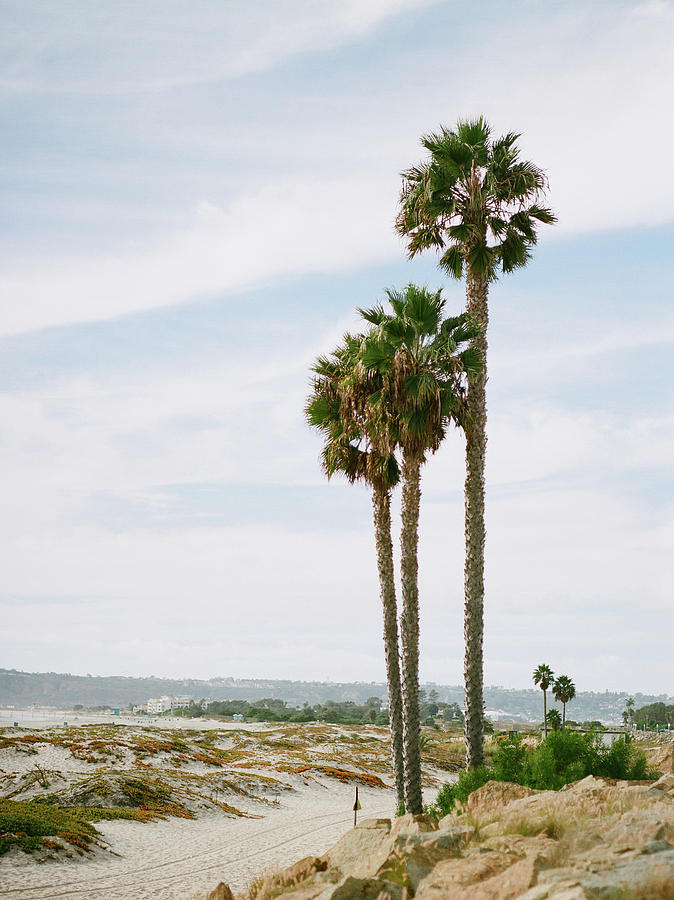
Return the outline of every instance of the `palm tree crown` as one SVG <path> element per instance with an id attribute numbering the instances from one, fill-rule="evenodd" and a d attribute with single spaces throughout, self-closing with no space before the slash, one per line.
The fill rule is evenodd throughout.
<path id="1" fill-rule="evenodd" d="M 555 223 L 556 218 L 550 209 L 539 204 L 548 184 L 543 171 L 531 162 L 521 160 L 517 142 L 521 135 L 512 132 L 492 140 L 489 124 L 481 117 L 473 121 L 460 121 L 454 131 L 443 126 L 439 133 L 423 136 L 421 144 L 430 153 L 430 160 L 404 171 L 400 210 L 396 220 L 397 231 L 408 238 L 408 249 L 410 257 L 430 247 L 442 251 L 440 266 L 452 276 L 460 280 L 466 268 L 492 281 L 500 269 L 505 274 L 525 265 L 537 240 L 537 225 Z"/>
<path id="2" fill-rule="evenodd" d="M 565 723 L 565 714 L 566 704 L 575 697 L 576 693 L 575 685 L 569 677 L 565 675 L 560 675 L 554 680 L 553 689 L 555 699 L 563 704 L 563 714 L 562 719 L 564 725 Z"/>
<path id="3" fill-rule="evenodd" d="M 353 335 L 346 333 L 342 343 L 328 356 L 320 356 L 312 368 L 314 376 L 311 394 L 305 406 L 305 413 L 308 423 L 323 433 L 325 441 L 321 454 L 322 469 L 329 479 L 339 472 L 351 483 L 362 481 L 388 489 L 395 487 L 400 478 L 399 467 L 393 451 L 377 452 L 385 444 L 375 436 L 376 420 L 364 414 L 362 401 L 358 404 L 354 397 L 369 397 L 371 393 L 381 388 L 381 378 L 359 366 L 364 335 Z"/>
<path id="4" fill-rule="evenodd" d="M 431 292 L 427 288 L 409 284 L 404 291 L 387 290 L 386 295 L 394 314 L 387 313 L 381 305 L 360 312 L 363 317 L 374 326 L 364 341 L 361 356 L 363 368 L 382 379 L 380 388 L 370 392 L 368 403 L 378 409 L 379 432 L 389 448 L 398 447 L 423 462 L 427 453 L 436 451 L 445 435 L 449 423 L 461 424 L 465 416 L 465 377 L 481 369 L 481 355 L 470 343 L 480 331 L 467 314 L 442 319 L 445 302 L 440 291 Z"/>
<path id="5" fill-rule="evenodd" d="M 539 685 L 543 691 L 547 691 L 553 682 L 554 678 L 554 674 L 550 667 L 546 664 L 541 664 L 533 671 L 533 680 L 535 684 Z"/>

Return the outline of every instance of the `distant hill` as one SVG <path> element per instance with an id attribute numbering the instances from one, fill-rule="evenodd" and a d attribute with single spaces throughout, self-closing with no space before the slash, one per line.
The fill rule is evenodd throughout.
<path id="1" fill-rule="evenodd" d="M 281 699 L 294 706 L 347 700 L 362 704 L 371 696 L 386 698 L 385 684 L 373 682 L 339 683 L 260 679 L 215 678 L 207 681 L 194 679 L 166 679 L 157 677 L 85 676 L 56 673 L 30 673 L 0 668 L 0 706 L 28 706 L 35 703 L 45 706 L 70 708 L 74 705 L 124 707 L 145 702 L 149 698 L 164 695 L 215 700 L 242 699 L 253 701 L 269 698 Z M 485 687 L 486 713 L 494 718 L 511 718 L 526 721 L 540 721 L 542 709 L 541 691 L 537 689 L 511 689 L 500 687 Z M 567 716 L 575 721 L 594 720 L 620 723 L 628 692 L 580 692 L 567 708 Z M 464 687 L 433 684 L 425 684 L 426 691 L 436 690 L 439 700 L 464 704 Z M 635 708 L 654 703 L 674 703 L 674 696 L 634 693 Z"/>

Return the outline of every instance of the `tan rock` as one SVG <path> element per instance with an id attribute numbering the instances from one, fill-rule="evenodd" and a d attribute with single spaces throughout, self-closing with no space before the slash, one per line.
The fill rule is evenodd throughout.
<path id="1" fill-rule="evenodd" d="M 256 900 L 270 900 L 282 892 L 286 893 L 291 889 L 294 900 L 309 900 L 324 891 L 324 885 L 304 884 L 308 879 L 312 879 L 318 873 L 324 872 L 327 868 L 327 861 L 316 857 L 309 856 L 282 870 L 266 876 L 257 889 Z M 213 898 L 213 900 L 231 900 L 227 896 Z"/>
<path id="2" fill-rule="evenodd" d="M 576 885 L 562 886 L 556 886 L 550 894 L 549 893 L 550 900 L 590 900 L 591 897 L 580 884 L 574 884 Z"/>
<path id="3" fill-rule="evenodd" d="M 630 811 L 621 817 L 618 823 L 607 832 L 606 839 L 612 847 L 619 850 L 640 849 L 653 841 L 665 839 L 667 835 L 666 823 L 656 816 L 644 816 L 643 811 Z"/>
<path id="4" fill-rule="evenodd" d="M 486 815 L 499 814 L 513 801 L 532 796 L 537 793 L 533 789 L 512 783 L 504 782 L 489 781 L 470 795 L 465 803 L 466 812 L 475 817 L 482 817 Z"/>
<path id="5" fill-rule="evenodd" d="M 394 839 L 401 834 L 414 834 L 430 832 L 438 829 L 438 825 L 437 821 L 425 814 L 416 815 L 412 814 L 406 814 L 396 818 L 393 822 L 391 829 L 391 835 Z"/>
<path id="6" fill-rule="evenodd" d="M 458 857 L 461 847 L 474 835 L 474 828 L 458 825 L 436 831 L 400 834 L 394 840 L 388 857 L 376 874 L 380 877 L 389 879 L 407 886 L 415 890 L 423 878 L 440 862 L 450 857 Z"/>
<path id="7" fill-rule="evenodd" d="M 349 876 L 336 886 L 329 886 L 315 900 L 405 900 L 404 888 L 399 885 L 376 878 L 357 878 Z M 289 898 L 293 898 L 292 893 Z"/>
<path id="8" fill-rule="evenodd" d="M 539 866 L 546 866 L 554 864 L 559 852 L 559 842 L 542 834 L 531 836 L 515 834 L 506 834 L 491 838 L 481 843 L 481 847 L 492 849 L 510 854 L 511 858 L 522 858 L 527 856 L 533 858 Z"/>
<path id="9" fill-rule="evenodd" d="M 388 819 L 367 819 L 349 831 L 321 858 L 331 868 L 338 868 L 343 875 L 364 878 L 374 876 L 390 854 L 393 842 L 390 836 L 392 822 Z"/>
<path id="10" fill-rule="evenodd" d="M 663 774 L 674 773 L 674 742 L 670 742 L 662 746 L 646 750 L 646 755 L 649 766 L 654 767 Z"/>
<path id="11" fill-rule="evenodd" d="M 415 895 L 416 900 L 438 900 L 442 898 L 454 900 L 513 900 L 529 889 L 536 879 L 537 864 L 535 859 L 526 858 L 516 862 L 501 872 L 483 880 L 463 886 L 458 886 L 453 878 L 443 880 L 437 866 L 430 877 L 432 881 L 428 879 L 421 883 Z"/>
<path id="12" fill-rule="evenodd" d="M 441 897 L 443 891 L 457 889 L 474 884 L 495 875 L 499 874 L 513 864 L 514 857 L 507 853 L 497 851 L 477 852 L 471 855 L 443 860 L 434 867 L 432 871 L 421 880 L 417 887 L 416 896 Z"/>
<path id="13" fill-rule="evenodd" d="M 578 882 L 567 882 L 553 885 L 537 885 L 520 896 L 519 900 L 590 900 L 590 896 Z"/>
<path id="14" fill-rule="evenodd" d="M 674 774 L 670 773 L 665 773 L 658 780 L 651 785 L 651 790 L 659 790 L 665 793 L 671 793 L 674 789 Z"/>
<path id="15" fill-rule="evenodd" d="M 674 848 L 670 847 L 654 853 L 636 855 L 611 867 L 598 872 L 582 873 L 577 880 L 591 897 L 614 897 L 623 894 L 637 898 L 652 896 L 666 898 L 674 896 L 672 889 L 674 885 Z"/>
<path id="16" fill-rule="evenodd" d="M 580 794 L 596 796 L 600 796 L 605 790 L 608 784 L 605 779 L 596 777 L 592 775 L 589 775 L 580 780 L 564 786 L 559 793 L 565 793 L 569 792 L 576 795 Z"/>

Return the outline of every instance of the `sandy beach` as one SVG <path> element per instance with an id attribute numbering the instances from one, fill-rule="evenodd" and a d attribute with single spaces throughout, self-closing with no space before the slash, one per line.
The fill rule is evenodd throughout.
<path id="1" fill-rule="evenodd" d="M 0 896 L 49 900 L 53 898 L 159 898 L 186 900 L 193 894 L 213 889 L 222 879 L 234 890 L 243 890 L 259 872 L 289 865 L 306 854 L 322 855 L 352 824 L 353 789 L 347 785 L 309 785 L 285 799 L 279 808 L 271 810 L 264 819 L 231 820 L 211 812 L 194 821 L 175 819 L 147 824 L 119 821 L 99 823 L 99 829 L 120 857 L 98 853 L 95 860 L 70 860 L 37 864 L 23 853 L 15 852 L 0 860 Z M 363 788 L 359 792 L 363 817 L 391 816 L 394 804 L 393 792 Z"/>
<path id="2" fill-rule="evenodd" d="M 33 778 L 38 766 L 48 774 L 49 788 L 64 799 L 93 781 L 143 774 L 172 787 L 195 818 L 171 817 L 150 822 L 116 820 L 95 822 L 101 837 L 92 852 L 41 860 L 14 847 L 0 858 L 0 897 L 47 898 L 167 898 L 184 900 L 212 889 L 223 880 L 236 891 L 245 889 L 256 875 L 290 864 L 306 854 L 322 854 L 354 823 L 352 810 L 356 783 L 362 808 L 358 819 L 393 816 L 395 803 L 388 764 L 388 733 L 383 729 L 328 725 L 243 727 L 218 721 L 216 729 L 172 728 L 164 728 L 97 724 L 63 728 L 4 728 L 0 760 L 1 796 L 27 801 L 46 793 Z M 439 773 L 430 766 L 427 770 L 427 800 L 434 795 Z M 175 738 L 182 752 L 166 749 Z"/>

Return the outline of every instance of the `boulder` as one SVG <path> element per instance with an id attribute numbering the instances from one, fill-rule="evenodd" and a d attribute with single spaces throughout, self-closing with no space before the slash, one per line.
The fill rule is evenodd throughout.
<path id="1" fill-rule="evenodd" d="M 492 876 L 499 874 L 513 864 L 515 857 L 507 853 L 494 850 L 475 853 L 459 858 L 446 859 L 437 864 L 420 882 L 417 887 L 416 896 L 441 897 L 445 893 L 479 882 Z"/>
<path id="2" fill-rule="evenodd" d="M 441 861 L 459 855 L 461 847 L 465 845 L 475 833 L 472 827 L 461 825 L 455 825 L 436 831 L 398 834 L 393 843 L 388 857 L 376 874 L 381 877 L 400 883 L 415 890 L 424 877 Z"/>
<path id="3" fill-rule="evenodd" d="M 514 801 L 537 794 L 536 790 L 516 784 L 505 782 L 490 781 L 469 795 L 465 805 L 466 812 L 475 817 L 480 817 L 499 814 L 507 806 Z"/>
<path id="4" fill-rule="evenodd" d="M 363 878 L 374 876 L 390 854 L 392 843 L 391 836 L 391 821 L 387 819 L 367 819 L 349 831 L 321 858 L 329 867 L 338 869 L 342 875 Z"/>
<path id="5" fill-rule="evenodd" d="M 674 794 L 674 774 L 670 773 L 665 773 L 655 782 L 651 786 L 650 790 L 658 790 L 670 795 Z"/>
<path id="6" fill-rule="evenodd" d="M 404 900 L 403 888 L 399 885 L 377 878 L 358 878 L 349 876 L 336 886 L 330 886 L 317 896 L 315 900 Z"/>
<path id="7" fill-rule="evenodd" d="M 662 746 L 651 748 L 646 751 L 646 755 L 649 766 L 653 767 L 663 774 L 674 773 L 674 742 L 670 741 Z"/>
<path id="8" fill-rule="evenodd" d="M 538 885 L 521 895 L 520 900 L 590 900 L 590 896 L 578 882 L 568 882 L 554 885 Z"/>
<path id="9" fill-rule="evenodd" d="M 416 815 L 412 814 L 406 814 L 396 818 L 393 822 L 391 830 L 391 837 L 395 839 L 401 834 L 407 835 L 431 832 L 438 829 L 438 825 L 437 821 L 425 814 Z"/>
<path id="10" fill-rule="evenodd" d="M 600 871 L 582 872 L 563 870 L 552 870 L 541 873 L 538 880 L 542 883 L 568 883 L 573 877 L 588 896 L 594 898 L 611 898 L 623 895 L 636 898 L 645 897 L 670 897 L 674 878 L 674 847 L 665 844 L 666 848 L 654 853 L 636 855 L 623 860 L 618 860 L 615 864 Z M 558 900 L 558 895 L 551 890 L 549 896 Z"/>
<path id="11" fill-rule="evenodd" d="M 524 858 L 510 865 L 501 872 L 485 879 L 459 886 L 454 876 L 457 874 L 450 866 L 441 871 L 439 866 L 434 869 L 431 877 L 420 884 L 419 889 L 415 895 L 416 900 L 438 900 L 450 898 L 454 900 L 512 900 L 519 897 L 532 886 L 536 878 L 537 864 L 535 858 Z M 443 878 L 443 872 L 450 877 Z"/>
<path id="12" fill-rule="evenodd" d="M 667 823 L 660 817 L 656 815 L 648 815 L 641 811 L 631 810 L 621 816 L 618 822 L 606 833 L 606 841 L 610 844 L 612 849 L 620 851 L 635 849 L 642 850 L 648 843 L 665 839 L 668 835 Z"/>
<path id="13" fill-rule="evenodd" d="M 326 861 L 317 857 L 309 856 L 282 870 L 264 877 L 256 892 L 256 900 L 270 900 L 282 893 L 292 892 L 292 897 L 296 900 L 309 900 L 321 893 L 324 888 L 323 884 L 314 884 L 313 877 L 318 873 L 326 872 L 327 866 Z M 309 885 L 305 884 L 308 879 L 312 879 Z M 221 899 L 230 900 L 229 896 Z M 221 900 L 219 896 L 213 900 Z"/>

